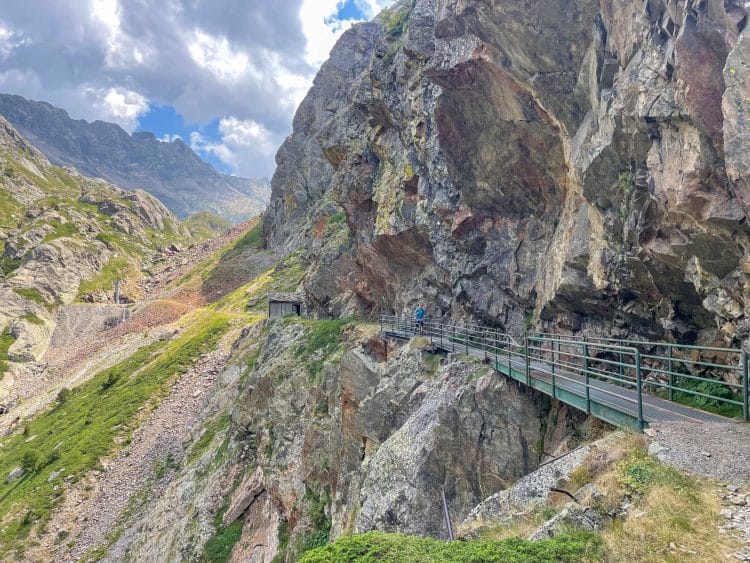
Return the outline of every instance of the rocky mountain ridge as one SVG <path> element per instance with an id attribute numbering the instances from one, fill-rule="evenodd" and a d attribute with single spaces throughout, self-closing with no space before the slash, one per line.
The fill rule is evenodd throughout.
<path id="1" fill-rule="evenodd" d="M 184 218 L 193 213 L 208 210 L 235 223 L 246 220 L 262 211 L 268 201 L 269 189 L 267 180 L 241 178 L 217 172 L 212 166 L 202 160 L 180 138 L 168 143 L 159 141 L 151 132 L 137 132 L 130 135 L 116 124 L 97 121 L 92 123 L 71 119 L 65 111 L 44 102 L 31 101 L 15 95 L 0 94 L 0 114 L 10 122 L 53 163 L 62 166 L 73 166 L 84 175 L 101 178 L 124 189 L 142 189 L 154 195 L 179 217 Z"/>
<path id="2" fill-rule="evenodd" d="M 323 313 L 407 310 L 418 300 L 428 300 L 433 315 L 478 319 L 516 333 L 535 325 L 553 330 L 737 345 L 748 336 L 748 211 L 746 99 L 748 95 L 747 10 L 743 2 L 657 0 L 546 2 L 477 2 L 466 0 L 401 0 L 371 23 L 355 26 L 340 39 L 295 116 L 293 135 L 281 146 L 265 231 L 274 248 L 302 247 L 335 213 L 345 212 L 350 244 L 315 252 L 319 266 L 306 287 L 312 307 Z"/>

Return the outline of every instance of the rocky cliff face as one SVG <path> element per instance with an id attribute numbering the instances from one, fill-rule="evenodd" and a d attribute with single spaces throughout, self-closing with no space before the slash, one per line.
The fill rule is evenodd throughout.
<path id="1" fill-rule="evenodd" d="M 81 120 L 72 120 L 65 111 L 43 102 L 30 101 L 18 96 L 0 94 L 0 113 L 55 164 L 62 166 L 73 166 L 87 176 L 98 177 L 126 189 L 141 188 L 154 195 L 180 217 L 204 210 L 211 211 L 233 222 L 240 222 L 260 213 L 268 202 L 269 189 L 267 179 L 250 179 L 221 174 L 201 159 L 181 139 L 168 143 L 158 141 L 153 134 L 142 132 L 129 135 L 117 125 L 99 121 L 91 123 Z"/>
<path id="2" fill-rule="evenodd" d="M 750 199 L 747 164 L 748 41 L 745 4 L 732 0 L 664 0 L 543 2 L 447 0 L 403 0 L 370 23 L 356 26 L 341 38 L 294 118 L 294 133 L 281 148 L 265 230 L 272 246 L 293 248 L 318 234 L 335 211 L 345 211 L 350 243 L 311 251 L 319 267 L 306 286 L 310 300 L 321 312 L 336 313 L 346 310 L 400 310 L 418 299 L 428 299 L 433 315 L 476 318 L 519 332 L 532 316 L 559 330 L 589 330 L 619 336 L 631 334 L 689 342 L 732 342 L 746 337 L 750 265 L 747 214 Z"/>

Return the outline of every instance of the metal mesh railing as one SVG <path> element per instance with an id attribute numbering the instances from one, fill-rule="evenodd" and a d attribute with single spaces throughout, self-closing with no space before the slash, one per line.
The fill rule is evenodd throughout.
<path id="1" fill-rule="evenodd" d="M 410 317 L 383 315 L 380 328 L 406 337 L 423 336 L 444 350 L 480 357 L 506 369 L 509 374 L 518 374 L 529 383 L 532 377 L 543 377 L 555 396 L 558 387 L 585 400 L 587 411 L 591 412 L 592 393 L 597 401 L 616 409 L 618 405 L 630 404 L 642 428 L 644 421 L 644 393 L 730 417 L 741 417 L 748 422 L 748 354 L 738 349 L 681 345 L 668 343 L 542 334 L 528 334 L 517 340 L 507 333 L 479 325 L 446 323 L 427 320 L 421 323 Z M 647 400 L 650 411 L 667 410 L 661 403 Z M 628 389 L 634 393 L 623 393 L 617 388 Z"/>

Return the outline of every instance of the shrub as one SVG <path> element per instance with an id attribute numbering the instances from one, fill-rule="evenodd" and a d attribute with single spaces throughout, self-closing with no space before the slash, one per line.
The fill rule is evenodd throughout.
<path id="1" fill-rule="evenodd" d="M 22 454 L 21 463 L 24 472 L 29 473 L 33 472 L 36 470 L 39 459 L 39 456 L 37 452 L 32 450 L 27 450 Z"/>
<path id="2" fill-rule="evenodd" d="M 602 541 L 596 534 L 581 532 L 561 535 L 549 540 L 532 542 L 518 538 L 512 538 L 500 541 L 459 541 L 448 543 L 430 538 L 371 532 L 363 535 L 346 536 L 329 545 L 306 553 L 299 561 L 306 563 L 347 563 L 357 561 L 392 563 L 432 562 L 437 563 L 460 561 L 470 563 L 521 563 L 576 562 L 599 559 L 602 554 Z"/>
<path id="3" fill-rule="evenodd" d="M 223 527 L 213 536 L 207 541 L 204 547 L 203 560 L 212 563 L 224 563 L 228 561 L 234 547 L 241 537 L 243 524 L 243 520 L 238 520 L 226 527 Z"/>

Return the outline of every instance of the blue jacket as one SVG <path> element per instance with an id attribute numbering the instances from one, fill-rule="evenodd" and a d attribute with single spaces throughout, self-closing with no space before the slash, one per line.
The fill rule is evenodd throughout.
<path id="1" fill-rule="evenodd" d="M 415 311 L 415 318 L 418 322 L 419 321 L 423 320 L 426 314 L 426 310 L 425 309 L 421 307 L 417 307 Z"/>

